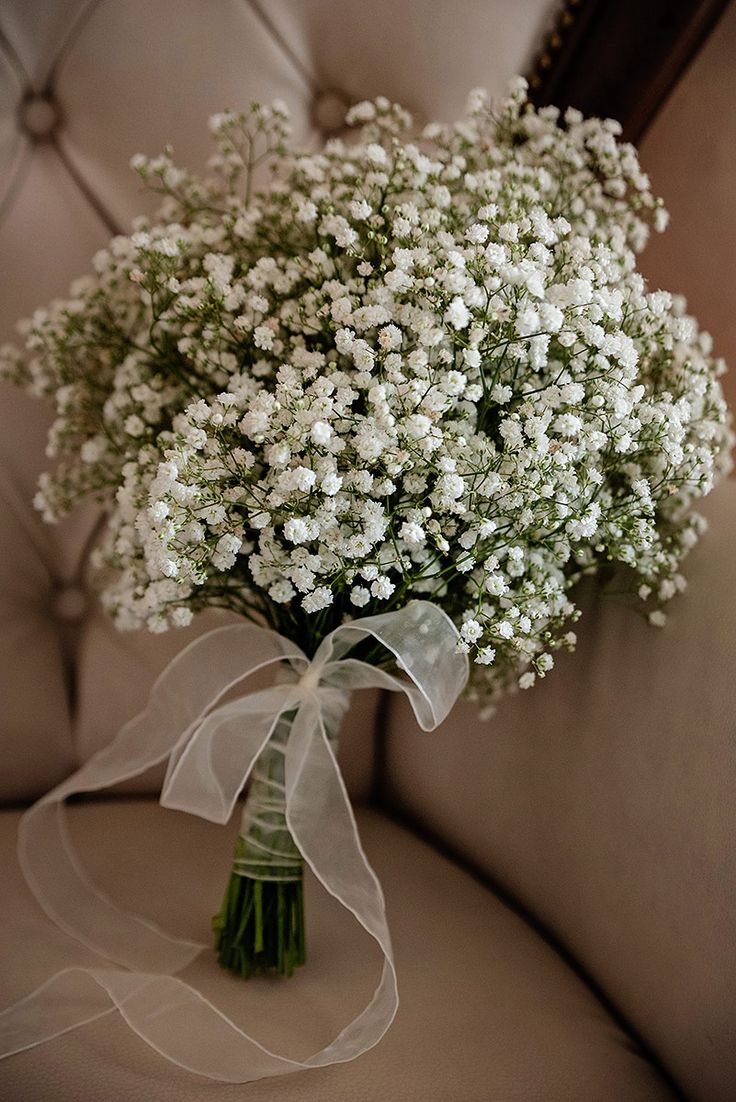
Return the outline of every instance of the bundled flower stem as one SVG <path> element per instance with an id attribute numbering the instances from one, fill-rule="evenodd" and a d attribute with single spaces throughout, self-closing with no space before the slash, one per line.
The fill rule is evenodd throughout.
<path id="1" fill-rule="evenodd" d="M 260 972 L 273 972 L 288 978 L 297 966 L 304 964 L 306 955 L 303 885 L 303 861 L 287 827 L 285 813 L 284 751 L 294 713 L 281 717 L 269 742 L 257 760 L 250 789 L 244 807 L 240 834 L 236 843 L 233 867 L 221 909 L 212 921 L 218 958 L 222 964 L 246 978 Z"/>

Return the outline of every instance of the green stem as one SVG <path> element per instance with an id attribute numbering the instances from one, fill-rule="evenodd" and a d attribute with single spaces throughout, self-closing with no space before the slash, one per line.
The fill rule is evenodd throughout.
<path id="1" fill-rule="evenodd" d="M 284 791 L 285 773 L 285 750 L 294 713 L 281 717 L 269 741 L 257 761 L 250 790 L 244 806 L 243 825 L 235 847 L 234 864 L 221 909 L 213 921 L 215 944 L 221 964 L 246 978 L 259 973 L 274 973 L 287 977 L 306 961 L 303 883 L 303 863 L 286 824 Z"/>

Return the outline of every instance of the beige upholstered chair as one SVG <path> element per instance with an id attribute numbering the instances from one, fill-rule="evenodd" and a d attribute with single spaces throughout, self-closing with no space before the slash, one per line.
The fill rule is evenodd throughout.
<path id="1" fill-rule="evenodd" d="M 579 651 L 532 693 L 507 700 L 488 724 L 464 705 L 436 735 L 420 734 L 402 706 L 358 695 L 340 749 L 366 847 L 384 886 L 398 963 L 402 1004 L 394 1027 L 378 1047 L 354 1063 L 241 1087 L 220 1086 L 179 1071 L 142 1044 L 115 1014 L 0 1064 L 0 1097 L 11 1102 L 98 1102 L 253 1098 L 254 1102 L 631 1102 L 731 1102 L 736 1096 L 736 928 L 734 688 L 736 681 L 736 484 L 718 489 L 706 506 L 713 530 L 691 557 L 689 591 L 677 602 L 668 627 L 657 635 L 627 610 L 588 593 Z M 242 0 L 7 0 L 0 10 L 0 309 L 3 338 L 14 321 L 86 269 L 93 252 L 147 202 L 126 165 L 131 154 L 173 143 L 180 157 L 196 165 L 206 157 L 206 117 L 224 106 L 280 95 L 294 111 L 297 132 L 313 143 L 341 126 L 345 103 L 381 93 L 402 100 L 421 118 L 454 115 L 471 85 L 500 89 L 513 71 L 524 68 L 552 6 L 548 0 L 373 0 L 260 0 L 260 5 Z M 2 889 L 0 893 L 1 999 L 20 998 L 70 959 L 93 961 L 45 918 L 21 878 L 15 859 L 15 831 L 22 808 L 105 743 L 142 704 L 154 677 L 192 632 L 153 637 L 116 634 L 86 588 L 86 562 L 100 520 L 91 506 L 54 528 L 45 527 L 30 505 L 43 457 L 47 410 L 7 389 L 0 396 L 0 697 Z M 72 832 L 91 874 L 107 891 L 174 931 L 207 939 L 208 921 L 228 873 L 233 832 L 158 808 L 154 776 L 115 798 L 79 803 L 70 810 Z M 376 981 L 377 957 L 353 923 L 309 882 L 310 966 L 287 985 L 237 982 L 203 961 L 191 970 L 196 983 L 265 1042 L 303 1057 L 329 1040 L 365 1001 Z"/>

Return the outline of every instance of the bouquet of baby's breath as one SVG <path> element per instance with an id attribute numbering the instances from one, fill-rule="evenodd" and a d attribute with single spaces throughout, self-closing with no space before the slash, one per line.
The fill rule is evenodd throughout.
<path id="1" fill-rule="evenodd" d="M 555 649 L 574 646 L 574 585 L 582 575 L 616 567 L 655 625 L 664 621 L 660 605 L 685 586 L 679 565 L 704 525 L 691 507 L 728 468 L 728 418 L 709 339 L 668 292 L 650 291 L 635 265 L 651 226 L 663 230 L 667 217 L 616 124 L 529 106 L 523 81 L 497 106 L 473 92 L 466 117 L 454 125 L 433 124 L 412 138 L 407 112 L 381 99 L 354 107 L 348 120 L 363 127 L 355 142 L 332 141 L 318 154 L 291 149 L 283 105 L 223 113 L 210 120 L 216 150 L 203 180 L 174 165 L 169 155 L 133 161 L 144 182 L 164 197 L 156 220 L 143 220 L 94 258 L 95 273 L 25 324 L 26 352 L 4 349 L 4 374 L 57 403 L 49 449 L 57 464 L 42 480 L 37 504 L 50 521 L 92 493 L 108 510 L 107 534 L 96 555 L 103 601 L 121 629 L 186 625 L 202 607 L 225 607 L 277 630 L 312 655 L 329 632 L 350 619 L 398 610 L 417 597 L 440 606 L 456 624 L 459 648 L 472 658 L 471 692 L 484 696 L 516 681 L 525 689 L 552 668 Z M 287 974 L 304 959 L 301 865 L 279 801 L 289 717 L 284 716 L 260 760 L 252 790 L 267 794 L 256 815 L 249 797 L 231 885 L 215 924 L 222 960 L 244 974 L 265 967 Z M 256 192 L 253 170 L 267 165 L 271 180 Z"/>

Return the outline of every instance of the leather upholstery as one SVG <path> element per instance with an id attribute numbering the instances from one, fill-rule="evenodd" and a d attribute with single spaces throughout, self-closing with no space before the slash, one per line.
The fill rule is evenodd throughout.
<path id="1" fill-rule="evenodd" d="M 0 1098 L 22 1102 L 193 1102 L 553 1102 L 676 1102 L 672 1091 L 574 973 L 530 927 L 491 892 L 411 834 L 373 811 L 358 814 L 363 842 L 384 887 L 400 979 L 401 1004 L 395 1024 L 379 1046 L 355 1062 L 241 1086 L 209 1083 L 165 1063 L 113 1015 L 0 1064 Z M 151 800 L 97 802 L 71 808 L 72 834 L 87 867 L 102 888 L 177 934 L 207 939 L 210 912 L 226 876 L 231 840 L 228 831 L 160 808 Z M 333 1037 L 368 1000 L 380 971 L 378 955 L 355 922 L 309 879 L 307 886 L 309 965 L 287 983 L 244 983 L 219 970 L 211 958 L 184 972 L 227 1013 L 269 1045 L 305 1057 Z M 0 926 L 5 934 L 4 993 L 17 997 L 69 960 L 69 940 L 42 916 L 15 867 L 13 847 L 17 813 L 0 813 L 0 860 L 6 872 L 0 902 Z M 73 960 L 88 964 L 93 956 L 79 948 Z"/>
<path id="2" fill-rule="evenodd" d="M 703 508 L 713 525 L 687 563 L 688 590 L 671 605 L 669 623 L 658 632 L 615 599 L 589 594 L 576 654 L 564 656 L 546 682 L 503 702 L 492 720 L 480 725 L 471 705 L 460 705 L 433 738 L 431 753 L 407 711 L 391 699 L 386 767 L 392 800 L 480 868 L 491 874 L 559 937 L 646 1040 L 694 1101 L 731 1102 L 736 1093 L 736 848 L 736 739 L 736 604 L 736 483 L 732 480 L 715 491 Z"/>

